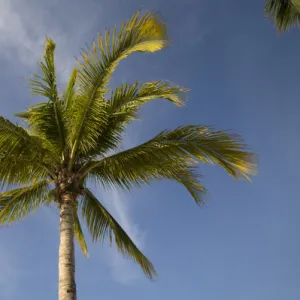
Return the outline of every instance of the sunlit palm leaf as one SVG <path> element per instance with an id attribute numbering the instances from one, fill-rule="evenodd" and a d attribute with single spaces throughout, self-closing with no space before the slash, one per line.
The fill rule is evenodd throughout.
<path id="1" fill-rule="evenodd" d="M 95 179 L 100 186 L 106 189 L 118 187 L 128 190 L 135 186 L 139 187 L 145 184 L 149 184 L 154 180 L 158 180 L 167 179 L 179 182 L 184 185 L 198 205 L 199 204 L 203 203 L 203 196 L 206 192 L 200 181 L 200 176 L 192 166 L 191 161 L 184 161 L 184 159 L 179 159 L 175 160 L 166 156 L 160 155 L 159 156 L 150 151 L 150 153 L 145 151 L 144 153 L 138 151 L 135 153 L 124 153 L 118 157 L 114 156 L 103 160 L 103 165 L 93 161 L 87 167 L 92 168 L 89 172 L 89 177 Z"/>
<path id="2" fill-rule="evenodd" d="M 78 74 L 78 69 L 76 68 L 74 68 L 69 79 L 69 81 L 66 89 L 63 96 L 64 105 L 67 111 L 69 109 L 72 103 L 74 95 L 75 97 L 76 88 L 75 83 L 76 85 L 76 81 Z"/>
<path id="3" fill-rule="evenodd" d="M 291 0 L 291 1 L 298 11 L 300 10 L 300 0 Z"/>
<path id="4" fill-rule="evenodd" d="M 20 157 L 15 156 L 2 153 L 0 156 L 0 175 L 1 189 L 5 186 L 9 187 L 10 186 L 15 186 L 21 184 L 27 184 L 36 180 L 36 178 L 43 179 L 49 178 L 49 173 L 45 165 L 39 163 L 39 161 L 34 160 L 30 161 L 25 159 L 21 160 L 20 161 Z"/>
<path id="5" fill-rule="evenodd" d="M 28 215 L 30 212 L 34 212 L 37 208 L 43 204 L 49 192 L 49 180 L 45 180 L 27 187 L 19 188 L 5 192 L 0 193 L 0 207 L 2 208 L 0 212 L 0 224 L 10 223 L 21 219 Z"/>
<path id="6" fill-rule="evenodd" d="M 116 154 L 97 162 L 92 165 L 88 166 L 86 172 L 88 172 L 95 167 L 110 168 L 114 167 L 121 172 L 124 166 L 128 167 L 135 161 L 142 165 L 145 160 L 154 160 L 163 162 L 168 161 L 176 163 L 189 162 L 194 158 L 205 163 L 216 163 L 220 165 L 232 176 L 237 179 L 243 177 L 248 179 L 247 174 L 254 174 L 254 158 L 253 153 L 247 151 L 242 139 L 238 136 L 225 131 L 215 131 L 211 128 L 203 126 L 184 126 L 176 129 L 162 132 L 152 139 L 145 143 L 138 146 Z"/>
<path id="7" fill-rule="evenodd" d="M 186 168 L 182 170 L 181 171 L 179 167 L 175 172 L 175 170 L 168 175 L 167 173 L 165 177 L 165 178 L 171 180 L 176 181 L 184 186 L 193 198 L 198 205 L 203 204 L 204 202 L 203 198 L 206 194 L 206 190 L 200 181 L 201 176 L 196 172 L 195 168 L 189 167 L 191 168 Z"/>
<path id="8" fill-rule="evenodd" d="M 0 179 L 3 184 L 7 183 L 16 184 L 23 183 L 37 175 L 44 176 L 47 168 L 45 163 L 53 162 L 53 156 L 43 145 L 42 140 L 38 137 L 29 135 L 27 131 L 21 127 L 1 117 L 0 118 Z"/>
<path id="9" fill-rule="evenodd" d="M 130 121 L 136 119 L 138 111 L 142 105 L 154 99 L 166 99 L 178 106 L 184 105 L 185 96 L 184 94 L 188 90 L 182 87 L 171 85 L 164 81 L 156 81 L 152 82 L 148 82 L 141 84 L 137 83 L 130 85 L 128 84 L 124 84 L 114 90 L 111 95 L 107 103 L 106 109 L 108 117 L 107 120 L 107 124 L 99 137 L 97 146 L 89 151 L 89 154 L 99 155 L 104 154 L 108 151 L 115 150 L 120 144 L 125 127 Z"/>
<path id="10" fill-rule="evenodd" d="M 63 150 L 58 139 L 59 135 L 57 131 L 57 124 L 54 117 L 54 106 L 61 117 L 64 115 L 64 110 L 63 103 L 60 101 L 54 105 L 53 102 L 42 102 L 29 107 L 27 111 L 15 114 L 15 116 L 23 119 L 28 125 L 33 134 L 33 135 L 37 135 L 41 138 L 41 142 L 44 146 L 46 148 L 53 153 L 56 158 L 56 160 L 61 161 L 63 157 Z M 61 123 L 61 128 L 65 127 Z M 60 121 L 63 122 L 63 120 Z"/>
<path id="11" fill-rule="evenodd" d="M 46 97 L 49 101 L 48 103 L 44 103 L 31 109 L 31 113 L 27 121 L 31 126 L 39 135 L 43 136 L 53 143 L 62 154 L 65 144 L 65 131 L 63 119 L 63 105 L 61 100 L 59 99 L 57 90 L 54 58 L 55 44 L 52 39 L 46 38 L 46 43 L 43 57 L 43 61 L 40 62 L 40 68 L 43 76 L 36 75 L 29 81 L 33 95 Z"/>
<path id="12" fill-rule="evenodd" d="M 88 256 L 88 251 L 85 239 L 81 226 L 80 221 L 78 217 L 78 204 L 76 201 L 76 203 L 73 207 L 74 229 L 74 233 L 82 252 L 85 256 Z"/>
<path id="13" fill-rule="evenodd" d="M 117 222 L 97 199 L 92 193 L 92 192 L 86 189 L 83 196 L 80 206 L 82 212 L 82 216 L 85 221 L 94 241 L 101 241 L 107 237 L 112 241 L 112 236 L 114 236 L 114 240 L 118 249 L 122 254 L 127 256 L 131 258 L 137 262 L 141 267 L 144 272 L 149 278 L 153 278 L 156 274 L 155 270 L 153 266 L 149 260 L 143 255 L 134 243 L 122 228 Z"/>
<path id="14" fill-rule="evenodd" d="M 284 31 L 288 31 L 290 28 L 295 27 L 299 27 L 300 23 L 300 9 L 299 0 L 268 0 L 265 9 L 266 14 L 272 19 L 273 19 L 277 27 L 280 32 Z"/>
<path id="15" fill-rule="evenodd" d="M 196 188 L 198 194 L 193 196 L 198 203 L 202 201 L 200 196 L 205 190 L 201 184 L 196 180 L 200 177 L 194 172 L 193 165 L 198 161 L 206 163 L 218 164 L 224 168 L 230 175 L 237 179 L 242 178 L 249 179 L 247 175 L 255 173 L 252 153 L 248 152 L 240 137 L 224 131 L 214 131 L 210 128 L 202 126 L 187 126 L 168 131 L 164 131 L 151 140 L 138 146 L 113 155 L 102 160 L 88 163 L 83 171 L 84 176 L 88 174 L 96 176 L 99 181 L 103 186 L 108 185 L 117 185 L 125 188 L 129 188 L 133 185 L 141 185 L 149 182 L 154 179 L 161 179 L 166 178 L 175 180 L 185 185 L 191 193 L 191 187 Z M 190 182 L 189 186 L 186 185 Z"/>
<path id="16" fill-rule="evenodd" d="M 102 131 L 107 121 L 106 114 L 102 112 L 105 105 L 104 95 L 107 93 L 107 85 L 113 72 L 121 60 L 125 58 L 133 52 L 155 52 L 167 46 L 168 42 L 165 23 L 164 25 L 157 14 L 147 13 L 140 17 L 138 12 L 128 22 L 123 24 L 118 34 L 114 28 L 112 34 L 107 30 L 104 37 L 98 36 L 97 42 L 93 44 L 92 49 L 85 50 L 82 55 L 82 61 L 79 66 L 78 77 L 79 97 L 74 97 L 73 109 L 69 111 L 73 121 L 71 128 L 72 132 L 69 142 L 72 148 L 72 160 L 75 156 L 78 150 L 84 153 L 97 144 L 99 135 Z"/>
<path id="17" fill-rule="evenodd" d="M 109 107 L 109 113 L 118 114 L 125 114 L 129 111 L 133 111 L 137 109 L 142 105 L 153 99 L 165 99 L 170 101 L 178 106 L 182 106 L 184 103 L 183 99 L 184 99 L 183 93 L 187 92 L 187 89 L 183 88 L 179 86 L 173 86 L 166 82 L 161 80 L 161 81 L 146 82 L 140 85 L 138 81 L 134 85 L 124 84 L 120 86 L 122 87 L 117 88 L 113 91 L 108 105 Z"/>
<path id="18" fill-rule="evenodd" d="M 30 136 L 26 130 L 19 126 L 14 124 L 8 120 L 0 116 L 0 152 L 5 153 L 22 156 L 23 154 L 28 160 L 37 154 L 33 152 L 38 152 L 42 154 L 47 150 L 43 149 L 42 145 L 38 137 Z M 32 152 L 28 150 L 33 150 Z"/>

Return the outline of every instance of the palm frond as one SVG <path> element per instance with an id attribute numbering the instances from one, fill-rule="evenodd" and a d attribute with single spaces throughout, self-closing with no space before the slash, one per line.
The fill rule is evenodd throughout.
<path id="1" fill-rule="evenodd" d="M 84 50 L 82 56 L 82 62 L 79 63 L 78 78 L 77 82 L 79 89 L 78 94 L 80 95 L 74 99 L 70 116 L 73 122 L 72 129 L 73 129 L 69 142 L 72 148 L 72 158 L 73 160 L 79 148 L 79 152 L 85 152 L 97 144 L 97 140 L 102 131 L 103 127 L 106 123 L 105 113 L 103 113 L 105 105 L 105 101 L 104 97 L 107 91 L 107 86 L 112 74 L 121 60 L 135 52 L 153 52 L 158 51 L 166 47 L 168 43 L 166 27 L 157 14 L 151 13 L 147 13 L 140 17 L 139 11 L 126 23 L 124 23 L 118 33 L 115 27 L 111 35 L 109 29 L 105 32 L 104 37 L 98 35 L 97 42 L 93 43 L 92 49 Z"/>
<path id="2" fill-rule="evenodd" d="M 60 195 L 59 191 L 55 188 L 50 190 L 49 191 L 45 197 L 45 205 L 50 206 L 52 204 L 56 204 L 58 208 L 60 200 Z"/>
<path id="3" fill-rule="evenodd" d="M 5 192 L 0 193 L 0 209 L 1 207 L 0 216 L 0 224 L 11 223 L 19 220 L 27 216 L 30 212 L 34 212 L 38 207 L 44 203 L 46 197 L 49 192 L 49 185 L 50 181 L 45 180 L 40 182 L 35 183 L 30 186 L 16 189 Z"/>
<path id="4" fill-rule="evenodd" d="M 178 106 L 184 105 L 185 101 L 185 94 L 188 90 L 180 86 L 172 85 L 164 81 L 160 80 L 158 81 L 148 82 L 141 84 L 137 82 L 131 85 L 129 84 L 124 84 L 117 88 L 112 92 L 107 104 L 106 109 L 108 117 L 107 120 L 107 124 L 99 136 L 97 146 L 89 151 L 89 155 L 97 155 L 106 154 L 107 151 L 115 150 L 119 145 L 122 139 L 125 128 L 129 123 L 131 121 L 136 119 L 138 111 L 142 105 L 154 99 L 166 99 Z"/>
<path id="5" fill-rule="evenodd" d="M 165 178 L 168 179 L 175 181 L 183 185 L 198 205 L 200 205 L 204 203 L 203 197 L 204 197 L 207 191 L 200 181 L 201 176 L 200 175 L 193 167 L 186 167 L 181 170 L 178 168 L 172 172 L 168 172 L 170 173 L 165 175 Z"/>
<path id="6" fill-rule="evenodd" d="M 82 212 L 82 216 L 85 221 L 94 241 L 101 241 L 108 236 L 111 242 L 114 235 L 114 240 L 118 249 L 122 254 L 127 256 L 131 258 L 138 263 L 146 275 L 150 278 L 156 277 L 156 272 L 153 266 L 149 260 L 145 257 L 126 233 L 118 223 L 109 213 L 104 207 L 97 199 L 89 189 L 85 189 L 84 195 L 81 201 L 80 206 Z"/>
<path id="7" fill-rule="evenodd" d="M 88 256 L 88 251 L 85 239 L 81 226 L 80 221 L 78 215 L 78 203 L 77 201 L 73 207 L 74 228 L 74 233 L 82 252 L 85 256 Z"/>
<path id="8" fill-rule="evenodd" d="M 91 179 L 95 179 L 100 186 L 105 189 L 110 189 L 118 187 L 129 191 L 132 187 L 139 187 L 145 184 L 149 184 L 154 180 L 159 180 L 166 179 L 178 182 L 184 186 L 198 205 L 203 203 L 203 197 L 206 193 L 206 190 L 200 182 L 201 175 L 196 172 L 196 168 L 192 165 L 192 160 L 185 160 L 180 158 L 176 159 L 171 159 L 167 156 L 159 155 L 144 153 L 138 151 L 127 156 L 124 152 L 119 157 L 113 156 L 103 160 L 103 164 L 96 161 L 95 162 L 91 162 L 86 166 L 89 171 L 87 176 Z"/>
<path id="9" fill-rule="evenodd" d="M 26 130 L 19 126 L 14 124 L 8 120 L 0 116 L 0 153 L 18 154 L 18 153 L 30 156 L 31 151 L 27 151 L 31 149 L 34 151 L 41 152 L 43 153 L 46 152 L 46 148 L 44 150 L 38 137 L 30 136 Z M 33 154 L 36 155 L 36 153 Z"/>
<path id="10" fill-rule="evenodd" d="M 37 135 L 45 141 L 48 141 L 49 150 L 50 150 L 57 155 L 57 153 L 59 157 L 64 150 L 62 144 L 59 140 L 59 134 L 57 128 L 59 124 L 65 135 L 64 112 L 64 106 L 63 102 L 59 100 L 55 105 L 51 102 L 41 102 L 36 104 L 29 107 L 27 111 L 16 113 L 14 115 L 24 120 L 34 135 Z M 58 115 L 60 119 L 60 123 L 56 122 L 56 119 L 54 109 L 54 105 Z"/>
<path id="11" fill-rule="evenodd" d="M 300 5 L 299 0 L 268 0 L 265 6 L 266 15 L 273 19 L 276 26 L 279 32 L 287 31 L 291 28 L 295 27 L 299 27 L 300 23 Z"/>
<path id="12" fill-rule="evenodd" d="M 296 7 L 297 10 L 300 10 L 300 0 L 291 0 L 292 4 Z"/>
<path id="13" fill-rule="evenodd" d="M 78 74 L 78 69 L 76 68 L 74 68 L 69 79 L 69 81 L 66 89 L 64 93 L 63 98 L 64 104 L 66 109 L 70 109 L 70 105 L 72 104 L 73 98 L 75 94 L 76 89 L 75 88 L 76 81 Z"/>
<path id="14" fill-rule="evenodd" d="M 32 94 L 37 96 L 41 96 L 45 97 L 52 102 L 56 102 L 58 100 L 58 96 L 56 84 L 56 79 L 54 59 L 54 54 L 56 46 L 53 40 L 46 38 L 46 42 L 44 50 L 43 59 L 40 63 L 40 68 L 43 75 L 41 76 L 35 74 L 33 77 L 37 79 L 28 79 L 31 87 Z"/>
<path id="15" fill-rule="evenodd" d="M 24 183 L 35 175 L 40 179 L 48 173 L 47 164 L 53 162 L 55 158 L 43 145 L 42 141 L 39 137 L 30 135 L 26 130 L 19 126 L 14 124 L 0 116 L 0 179 L 2 184 L 9 183 L 16 183 L 14 184 Z"/>
<path id="16" fill-rule="evenodd" d="M 33 136 L 39 136 L 41 143 L 46 149 L 52 153 L 52 156 L 56 158 L 56 161 L 62 161 L 62 150 L 57 139 L 57 125 L 54 118 L 53 105 L 51 102 L 41 102 L 36 104 L 29 107 L 27 111 L 22 112 L 13 114 L 17 117 L 21 118 L 27 124 L 29 128 L 27 131 Z M 56 106 L 57 110 L 63 115 L 64 108 L 62 102 L 58 102 Z M 54 139 L 56 134 L 56 142 L 54 142 L 53 137 Z"/>
<path id="17" fill-rule="evenodd" d="M 37 179 L 41 180 L 49 178 L 49 171 L 51 172 L 47 167 L 47 165 L 43 164 L 38 161 L 34 160 L 26 160 L 25 157 L 22 161 L 16 156 L 3 153 L 0 156 L 0 188 L 11 186 L 26 184 L 36 181 Z"/>
<path id="18" fill-rule="evenodd" d="M 142 105 L 153 99 L 164 99 L 168 100 L 178 106 L 182 106 L 184 103 L 184 98 L 183 94 L 189 90 L 179 86 L 173 86 L 162 80 L 158 80 L 160 81 L 147 82 L 140 85 L 139 82 L 131 85 L 128 84 L 124 84 L 114 90 L 110 98 L 109 104 L 109 111 L 113 114 L 126 114 L 129 109 L 129 111 L 138 109 Z"/>
<path id="19" fill-rule="evenodd" d="M 38 134 L 43 136 L 53 143 L 62 154 L 65 144 L 65 128 L 63 120 L 64 119 L 63 112 L 63 104 L 58 95 L 57 89 L 55 69 L 54 58 L 55 45 L 54 41 L 49 38 L 46 38 L 45 51 L 44 49 L 43 61 L 40 62 L 40 67 L 42 74 L 42 76 L 34 74 L 32 79 L 29 80 L 29 82 L 31 89 L 33 95 L 46 97 L 49 103 L 42 103 L 37 106 L 32 107 L 29 114 L 27 114 L 26 118 L 32 129 L 34 129 Z M 22 117 L 22 113 L 17 116 Z"/>
<path id="20" fill-rule="evenodd" d="M 124 151 L 98 161 L 92 162 L 86 165 L 82 176 L 90 175 L 95 176 L 103 186 L 116 185 L 120 186 L 124 188 L 129 188 L 133 185 L 140 185 L 149 182 L 154 179 L 159 179 L 166 178 L 175 180 L 185 185 L 190 192 L 195 188 L 198 193 L 196 197 L 192 194 L 197 203 L 201 202 L 200 196 L 205 190 L 202 185 L 198 182 L 199 176 L 195 173 L 194 166 L 198 162 L 217 164 L 224 168 L 230 175 L 237 179 L 244 178 L 249 179 L 248 175 L 255 175 L 254 155 L 246 150 L 246 146 L 243 141 L 239 136 L 231 134 L 225 131 L 215 131 L 209 127 L 199 126 L 186 126 L 171 130 L 162 132 L 149 141 L 136 147 Z"/>

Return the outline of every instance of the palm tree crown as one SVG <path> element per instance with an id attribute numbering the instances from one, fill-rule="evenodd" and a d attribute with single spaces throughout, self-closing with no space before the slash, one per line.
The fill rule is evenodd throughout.
<path id="1" fill-rule="evenodd" d="M 247 150 L 243 140 L 238 136 L 226 131 L 217 131 L 210 127 L 195 125 L 184 126 L 171 130 L 162 131 L 150 140 L 133 148 L 118 153 L 124 131 L 129 123 L 136 119 L 141 105 L 153 99 L 165 99 L 178 106 L 183 106 L 186 89 L 179 86 L 174 86 L 163 80 L 143 83 L 124 84 L 110 91 L 108 87 L 112 74 L 122 59 L 135 52 L 155 52 L 161 50 L 169 45 L 166 27 L 156 13 L 147 13 L 141 16 L 138 12 L 117 31 L 116 27 L 111 31 L 107 30 L 103 36 L 99 35 L 91 47 L 83 51 L 80 62 L 71 75 L 66 88 L 62 93 L 58 94 L 54 59 L 55 43 L 47 37 L 43 58 L 40 64 L 41 74 L 33 76 L 30 81 L 31 89 L 34 95 L 45 97 L 48 100 L 29 107 L 27 111 L 17 114 L 26 124 L 25 128 L 0 117 L 0 178 L 2 187 L 9 189 L 0 194 L 0 224 L 7 224 L 21 219 L 42 205 L 54 203 L 60 208 L 66 194 L 71 195 L 75 235 L 84 253 L 88 253 L 81 225 L 83 221 L 95 242 L 107 237 L 123 253 L 136 261 L 148 277 L 152 278 L 156 274 L 153 265 L 140 251 L 122 228 L 93 194 L 88 187 L 89 180 L 95 180 L 100 188 L 117 188 L 127 189 L 149 183 L 155 179 L 168 179 L 181 183 L 195 200 L 197 204 L 201 204 L 205 189 L 200 182 L 197 163 L 219 164 L 234 178 L 242 179 L 254 174 L 253 154 Z M 12 186 L 20 186 L 11 190 Z"/>

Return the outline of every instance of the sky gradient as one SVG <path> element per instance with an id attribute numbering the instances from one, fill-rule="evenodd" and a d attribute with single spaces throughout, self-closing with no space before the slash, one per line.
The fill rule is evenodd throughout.
<path id="1" fill-rule="evenodd" d="M 141 109 L 142 120 L 134 123 L 125 134 L 124 149 L 147 140 L 162 130 L 188 124 L 214 125 L 217 129 L 230 129 L 242 135 L 253 151 L 259 154 L 259 175 L 253 178 L 253 183 L 234 181 L 218 166 L 201 166 L 203 181 L 209 192 L 205 207 L 198 208 L 186 191 L 177 184 L 166 182 L 155 183 L 150 187 L 133 190 L 131 194 L 100 191 L 92 188 L 155 265 L 160 276 L 153 282 L 147 280 L 139 268 L 106 245 L 92 244 L 88 238 L 90 259 L 84 258 L 77 247 L 77 277 L 78 299 L 172 300 L 242 300 L 298 300 L 300 296 L 300 258 L 299 218 L 300 204 L 298 192 L 299 182 L 300 120 L 299 115 L 300 83 L 300 30 L 294 30 L 287 34 L 277 35 L 274 26 L 264 15 L 262 0 L 243 1 L 228 0 L 225 5 L 223 0 L 155 0 L 151 1 L 137 0 L 84 0 L 0 0 L 0 99 L 1 115 L 15 121 L 11 114 L 21 111 L 40 99 L 30 97 L 25 79 L 37 70 L 46 34 L 57 42 L 56 58 L 59 81 L 63 85 L 82 47 L 91 42 L 97 33 L 129 17 L 138 9 L 159 11 L 168 24 L 172 46 L 165 51 L 152 55 L 135 54 L 122 63 L 114 75 L 112 85 L 128 82 L 167 79 L 190 89 L 187 107 L 179 108 L 163 101 L 155 101 Z M 57 299 L 58 211 L 43 208 L 19 223 L 0 229 L 0 300 Z"/>

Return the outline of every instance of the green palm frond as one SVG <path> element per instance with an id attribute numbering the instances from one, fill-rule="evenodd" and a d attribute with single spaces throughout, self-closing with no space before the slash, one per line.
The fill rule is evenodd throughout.
<path id="1" fill-rule="evenodd" d="M 83 176 L 88 174 L 96 176 L 100 183 L 104 185 L 118 185 L 125 188 L 129 188 L 133 185 L 140 185 L 154 179 L 158 179 L 167 178 L 176 180 L 184 184 L 190 181 L 193 186 L 198 185 L 197 188 L 200 193 L 205 192 L 204 188 L 197 181 L 198 176 L 193 172 L 193 165 L 199 161 L 205 163 L 217 164 L 221 166 L 232 176 L 237 179 L 242 178 L 249 179 L 248 175 L 252 175 L 255 173 L 254 169 L 253 154 L 247 151 L 245 146 L 242 140 L 239 136 L 231 134 L 225 131 L 215 131 L 209 127 L 199 126 L 186 126 L 171 130 L 162 132 L 149 141 L 136 147 L 124 151 L 98 161 L 88 163 L 83 171 Z M 183 173 L 185 179 L 180 179 Z"/>
<path id="2" fill-rule="evenodd" d="M 127 190 L 129 190 L 133 187 L 139 187 L 145 184 L 149 184 L 154 180 L 159 180 L 166 179 L 178 182 L 186 188 L 196 202 L 198 204 L 202 204 L 206 190 L 200 182 L 200 175 L 196 172 L 196 168 L 192 166 L 192 160 L 176 159 L 171 159 L 167 156 L 163 157 L 163 155 L 153 155 L 153 153 L 144 152 L 144 153 L 138 151 L 132 154 L 122 152 L 122 156 L 113 156 L 103 160 L 103 163 L 99 164 L 99 162 L 92 162 L 88 165 L 86 167 L 90 169 L 88 174 L 91 179 L 95 179 L 98 184 L 105 189 L 109 189 L 117 187 Z"/>
<path id="3" fill-rule="evenodd" d="M 88 251 L 85 239 L 81 226 L 80 221 L 78 217 L 78 204 L 77 201 L 73 207 L 74 228 L 74 233 L 79 245 L 81 249 L 83 254 L 88 257 Z"/>
<path id="4" fill-rule="evenodd" d="M 30 212 L 34 212 L 37 208 L 43 204 L 49 192 L 49 185 L 50 181 L 46 180 L 39 182 L 35 183 L 30 186 L 16 189 L 5 192 L 0 193 L 0 209 L 1 207 L 0 216 L 0 224 L 11 223 L 19 220 L 27 216 Z"/>
<path id="5" fill-rule="evenodd" d="M 166 99 L 178 106 L 183 106 L 185 102 L 185 97 L 184 93 L 188 91 L 188 90 L 180 86 L 172 85 L 167 82 L 161 80 L 159 81 L 147 82 L 142 84 L 136 83 L 131 85 L 129 84 L 124 84 L 117 88 L 112 92 L 107 104 L 106 109 L 108 117 L 107 120 L 107 124 L 99 137 L 97 146 L 89 151 L 89 154 L 98 155 L 104 154 L 108 151 L 115 150 L 119 145 L 122 139 L 125 128 L 128 123 L 136 118 L 139 110 L 142 105 L 154 99 Z"/>
<path id="6" fill-rule="evenodd" d="M 207 191 L 201 183 L 200 180 L 201 176 L 196 172 L 195 168 L 191 167 L 186 167 L 181 170 L 180 168 L 175 168 L 177 169 L 172 172 L 172 171 L 165 175 L 165 178 L 168 179 L 175 181 L 183 185 L 190 194 L 197 204 L 200 205 L 204 203 L 203 197 L 204 197 Z"/>
<path id="7" fill-rule="evenodd" d="M 137 262 L 141 267 L 145 274 L 150 278 L 156 277 L 156 272 L 153 266 L 149 260 L 145 257 L 126 233 L 118 223 L 109 213 L 93 194 L 90 190 L 86 189 L 85 190 L 80 206 L 82 212 L 82 216 L 85 221 L 94 241 L 101 241 L 108 236 L 111 242 L 114 235 L 114 240 L 118 249 L 122 254 L 127 256 L 131 258 Z"/>
<path id="8" fill-rule="evenodd" d="M 184 98 L 183 94 L 189 90 L 179 86 L 173 86 L 162 80 L 158 80 L 160 81 L 147 82 L 140 85 L 139 82 L 131 85 L 127 84 L 124 84 L 117 88 L 113 91 L 108 105 L 109 109 L 109 113 L 116 114 L 127 114 L 128 111 L 136 110 L 142 105 L 153 99 L 164 99 L 168 100 L 178 106 L 182 106 L 184 103 Z"/>
<path id="9" fill-rule="evenodd" d="M 38 137 L 31 136 L 25 129 L 18 125 L 14 124 L 8 120 L 0 116 L 0 153 L 6 153 L 23 156 L 24 155 L 28 159 L 34 157 L 32 156 L 37 154 L 33 152 L 40 152 L 44 153 L 47 149 L 43 149 L 42 145 Z M 31 148 L 33 151 L 29 151 Z"/>
<path id="10" fill-rule="evenodd" d="M 158 51 L 166 47 L 168 43 L 166 27 L 157 14 L 151 13 L 147 13 L 140 17 L 140 13 L 136 13 L 128 22 L 123 24 L 118 34 L 115 27 L 112 33 L 107 30 L 103 37 L 99 35 L 96 42 L 91 49 L 84 50 L 82 56 L 82 61 L 79 65 L 77 85 L 79 89 L 79 96 L 74 98 L 73 104 L 73 108 L 70 112 L 70 120 L 72 117 L 72 132 L 69 142 L 72 148 L 72 161 L 76 155 L 77 149 L 84 153 L 97 144 L 97 139 L 106 123 L 106 114 L 104 113 L 105 101 L 104 97 L 107 91 L 107 86 L 112 74 L 121 60 L 135 52 L 153 52 Z"/>
<path id="11" fill-rule="evenodd" d="M 66 89 L 63 96 L 64 105 L 66 110 L 70 109 L 70 105 L 72 104 L 73 98 L 75 96 L 76 88 L 75 83 L 76 85 L 76 81 L 78 74 L 78 69 L 76 68 L 74 68 L 69 79 L 69 81 Z"/>
<path id="12" fill-rule="evenodd" d="M 300 23 L 300 4 L 299 0 L 268 0 L 265 6 L 265 11 L 268 16 L 273 20 L 276 25 L 279 32 L 287 31 L 293 27 L 299 27 Z"/>
<path id="13" fill-rule="evenodd" d="M 21 160 L 17 157 L 13 155 L 3 154 L 0 157 L 0 187 L 2 188 L 5 186 L 14 186 L 22 184 L 27 184 L 35 181 L 38 177 L 40 180 L 44 179 L 49 178 L 49 171 L 47 167 L 43 164 L 39 163 L 39 161 L 30 161 L 25 159 Z"/>
<path id="14" fill-rule="evenodd" d="M 58 96 L 56 84 L 56 79 L 54 59 L 54 54 L 56 46 L 53 40 L 46 38 L 46 42 L 44 50 L 43 59 L 40 63 L 40 68 L 43 75 L 41 76 L 35 74 L 33 77 L 37 79 L 30 79 L 29 81 L 31 88 L 32 94 L 37 96 L 41 96 L 45 97 L 52 102 L 56 102 L 58 100 Z"/>
<path id="15" fill-rule="evenodd" d="M 45 197 L 45 205 L 50 206 L 52 204 L 56 204 L 58 207 L 60 199 L 60 198 L 58 190 L 55 188 L 50 190 L 49 191 Z"/>
<path id="16" fill-rule="evenodd" d="M 59 101 L 55 105 L 50 102 L 41 102 L 29 107 L 27 111 L 14 114 L 18 117 L 22 119 L 26 122 L 30 129 L 33 135 L 37 135 L 41 138 L 41 142 L 56 158 L 56 160 L 61 161 L 63 158 L 63 149 L 61 148 L 61 144 L 59 140 L 59 134 L 57 130 L 57 125 L 54 112 L 54 105 L 57 111 L 60 116 L 64 116 L 64 111 L 63 102 Z M 64 129 L 63 120 L 61 120 L 60 127 Z"/>
<path id="17" fill-rule="evenodd" d="M 14 124 L 0 116 L 0 179 L 3 185 L 7 183 L 14 184 L 25 183 L 36 175 L 38 178 L 42 178 L 48 174 L 47 164 L 53 162 L 55 158 L 45 147 L 43 147 L 42 139 L 36 136 L 31 136 L 26 130 L 19 126 Z"/>
<path id="18" fill-rule="evenodd" d="M 300 10 L 300 0 L 291 0 L 291 1 L 295 7 L 299 10 Z"/>
<path id="19" fill-rule="evenodd" d="M 39 135 L 43 136 L 53 143 L 62 154 L 65 144 L 65 128 L 63 120 L 64 117 L 63 112 L 63 103 L 59 98 L 57 90 L 54 57 L 55 48 L 56 46 L 52 39 L 46 38 L 45 51 L 44 49 L 43 61 L 40 62 L 40 68 L 43 76 L 33 75 L 33 79 L 30 79 L 29 82 L 31 89 L 33 95 L 46 97 L 48 99 L 48 103 L 43 103 L 39 105 L 32 107 L 27 115 L 27 122 Z M 22 113 L 17 116 L 22 117 Z"/>

